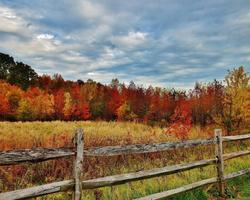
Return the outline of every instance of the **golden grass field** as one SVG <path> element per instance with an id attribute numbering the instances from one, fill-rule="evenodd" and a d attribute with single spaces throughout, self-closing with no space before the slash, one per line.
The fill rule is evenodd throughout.
<path id="1" fill-rule="evenodd" d="M 55 147 L 72 146 L 72 140 L 75 130 L 80 127 L 84 129 L 84 143 L 85 147 L 113 145 L 145 143 L 154 143 L 178 140 L 174 135 L 167 135 L 165 129 L 156 126 L 153 127 L 142 124 L 127 122 L 65 122 L 55 121 L 53 122 L 0 122 L 0 150 L 6 150 L 39 147 Z M 84 157 L 84 179 L 86 179 L 147 169 L 180 163 L 189 162 L 214 156 L 214 146 L 196 147 L 196 148 L 181 150 L 174 150 L 165 152 L 136 155 L 130 155 L 96 158 L 98 157 Z M 192 170 L 158 178 L 154 178 L 142 181 L 138 181 L 127 184 L 100 189 L 85 191 L 83 199 L 130 199 L 173 188 L 202 179 L 215 176 L 215 168 L 211 166 Z M 72 178 L 72 158 L 57 159 L 36 164 L 26 164 L 11 166 L 0 167 L 0 191 L 8 191 L 61 180 Z M 178 196 L 172 199 L 213 199 L 216 194 L 216 190 L 214 186 L 209 186 L 202 189 L 197 189 L 191 192 Z M 227 173 L 250 167 L 250 155 L 243 158 L 234 159 L 225 163 L 225 169 Z M 213 129 L 216 128 L 212 126 L 204 129 L 197 127 L 193 127 L 189 134 L 189 139 L 200 138 L 208 138 L 213 137 Z M 226 152 L 230 152 L 242 150 L 247 148 L 246 142 L 235 142 L 225 146 Z M 236 197 L 240 197 L 241 193 L 233 183 L 240 183 L 245 177 L 229 182 L 228 193 Z M 70 193 L 61 193 L 38 198 L 39 199 L 71 199 Z"/>

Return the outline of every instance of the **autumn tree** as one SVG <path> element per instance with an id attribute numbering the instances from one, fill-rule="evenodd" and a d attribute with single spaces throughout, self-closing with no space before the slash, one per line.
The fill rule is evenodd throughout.
<path id="1" fill-rule="evenodd" d="M 73 111 L 72 108 L 73 103 L 72 100 L 71 96 L 69 92 L 66 92 L 64 95 L 64 102 L 65 102 L 63 110 L 64 119 L 66 120 L 70 120 L 71 119 L 72 111 Z"/>
<path id="2" fill-rule="evenodd" d="M 240 129 L 242 125 L 245 125 L 247 117 L 249 111 L 247 108 L 247 101 L 249 94 L 249 84 L 250 78 L 249 74 L 247 74 L 242 66 L 238 68 L 228 72 L 228 73 L 225 78 L 226 87 L 225 90 L 225 98 L 223 102 L 224 106 L 224 110 L 222 117 L 222 122 L 225 126 L 228 134 L 237 129 Z"/>
<path id="3" fill-rule="evenodd" d="M 0 119 L 4 120 L 9 113 L 9 104 L 8 100 L 5 95 L 4 95 L 0 93 Z"/>
<path id="4" fill-rule="evenodd" d="M 117 116 L 118 120 L 130 120 L 130 121 L 136 118 L 137 116 L 133 111 L 132 113 L 131 108 L 129 103 L 128 102 L 124 102 L 117 110 Z"/>
<path id="5" fill-rule="evenodd" d="M 59 74 L 54 74 L 51 80 L 50 87 L 51 90 L 53 91 L 57 91 L 64 88 L 65 81 L 64 81 L 63 77 Z"/>
<path id="6" fill-rule="evenodd" d="M 81 102 L 76 104 L 73 104 L 72 109 L 72 119 L 77 120 L 86 120 L 90 119 L 91 115 L 89 108 L 89 107 L 88 103 Z"/>
<path id="7" fill-rule="evenodd" d="M 180 96 L 180 99 L 178 99 L 178 104 L 175 109 L 174 113 L 171 117 L 172 124 L 171 122 L 170 126 L 166 129 L 166 133 L 169 134 L 173 134 L 177 137 L 181 139 L 186 139 L 190 130 L 191 130 L 192 125 L 191 114 L 191 104 L 189 100 L 184 96 Z"/>
<path id="8" fill-rule="evenodd" d="M 64 91 L 63 89 L 59 89 L 59 90 L 54 92 L 53 94 L 54 100 L 54 106 L 55 118 L 58 119 L 62 120 L 64 116 L 64 105 L 65 107 Z"/>
<path id="9" fill-rule="evenodd" d="M 33 87 L 28 89 L 25 95 L 26 98 L 28 99 L 32 106 L 32 115 L 34 120 L 47 120 L 52 119 L 52 117 L 54 113 L 54 100 L 53 95 L 51 95 L 40 89 L 36 87 Z"/>
<path id="10" fill-rule="evenodd" d="M 50 92 L 51 87 L 52 83 L 52 80 L 50 76 L 49 75 L 45 75 L 45 74 L 43 75 L 38 77 L 38 79 L 37 83 L 38 87 L 48 92 Z"/>
<path id="11" fill-rule="evenodd" d="M 25 99 L 21 99 L 21 100 L 18 107 L 17 112 L 17 119 L 19 120 L 26 121 L 35 119 L 33 117 L 32 107 L 31 104 L 28 100 L 24 98 Z"/>
<path id="12" fill-rule="evenodd" d="M 198 124 L 204 127 L 210 123 L 214 123 L 218 117 L 220 117 L 223 112 L 223 106 L 222 102 L 224 98 L 224 89 L 223 85 L 219 81 L 215 80 L 211 83 L 206 84 L 196 83 L 194 90 L 191 91 L 189 95 L 190 95 L 191 106 L 192 116 L 192 120 L 194 124 Z"/>
<path id="13" fill-rule="evenodd" d="M 116 86 L 114 87 L 110 90 L 110 98 L 108 104 L 108 109 L 112 120 L 113 119 L 117 119 L 117 114 L 118 114 L 117 112 L 119 107 L 123 104 L 120 93 L 119 92 L 117 87 Z"/>

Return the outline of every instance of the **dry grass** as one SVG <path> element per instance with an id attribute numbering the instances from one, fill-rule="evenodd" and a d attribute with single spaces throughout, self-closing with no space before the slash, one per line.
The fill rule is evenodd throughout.
<path id="1" fill-rule="evenodd" d="M 5 150 L 38 147 L 50 147 L 71 146 L 74 133 L 75 130 L 80 127 L 84 129 L 85 136 L 84 147 L 126 144 L 161 142 L 178 140 L 174 136 L 166 135 L 165 130 L 159 127 L 152 127 L 142 124 L 138 124 L 126 122 L 64 122 L 56 121 L 54 122 L 14 122 L 16 123 L 4 122 L 0 122 L 0 150 Z M 188 162 L 213 156 L 214 148 L 210 146 L 189 149 L 147 154 L 139 155 L 116 156 L 109 158 L 84 157 L 84 179 L 128 172 L 170 165 L 176 163 Z M 72 158 L 61 159 L 30 165 L 26 164 L 0 168 L 0 190 L 5 191 L 17 189 L 39 184 L 51 182 L 58 180 L 68 179 L 72 177 Z M 196 169 L 174 175 L 159 178 L 155 178 L 143 181 L 139 181 L 128 184 L 113 187 L 112 192 L 109 187 L 98 190 L 84 192 L 84 199 L 93 199 L 100 195 L 102 199 L 110 199 L 112 194 L 114 199 L 130 199 L 152 193 L 172 188 L 198 180 L 216 175 L 214 167 L 206 167 L 202 169 Z M 189 139 L 198 138 L 206 138 L 213 137 L 213 127 L 209 127 L 205 129 L 198 127 L 193 127 L 189 134 Z M 232 172 L 250 166 L 250 159 L 236 159 L 226 164 L 226 172 Z M 196 199 L 191 196 L 198 196 L 202 199 L 209 198 L 204 190 L 196 190 L 184 199 Z M 48 199 L 70 199 L 70 194 L 58 194 L 45 197 Z M 237 145 L 227 145 L 227 151 L 234 151 L 247 148 L 238 142 Z"/>

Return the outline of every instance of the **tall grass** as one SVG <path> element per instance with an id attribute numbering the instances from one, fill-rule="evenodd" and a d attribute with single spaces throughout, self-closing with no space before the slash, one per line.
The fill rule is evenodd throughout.
<path id="1" fill-rule="evenodd" d="M 75 129 L 80 127 L 84 129 L 85 138 L 84 144 L 86 148 L 94 146 L 146 143 L 173 141 L 177 140 L 176 136 L 166 134 L 164 129 L 159 127 L 153 127 L 142 124 L 131 123 L 127 122 L 64 122 L 56 121 L 54 122 L 14 122 L 16 123 L 4 122 L 0 122 L 0 150 L 7 150 L 24 148 L 43 147 L 51 147 L 72 146 L 72 140 Z M 212 146 L 202 146 L 194 148 L 175 150 L 158 153 L 152 153 L 137 155 L 133 155 L 106 157 L 84 157 L 84 179 L 88 179 L 98 177 L 160 167 L 180 163 L 189 162 L 214 156 L 214 147 Z M 195 169 L 177 174 L 124 184 L 122 185 L 93 190 L 88 190 L 84 191 L 84 199 L 131 199 L 177 187 L 206 178 L 212 177 L 216 175 L 214 167 L 210 166 L 199 169 Z M 35 185 L 72 178 L 72 158 L 67 158 L 43 162 L 36 164 L 26 164 L 4 167 L 0 167 L 0 191 L 6 191 L 28 187 Z M 209 186 L 202 189 L 197 189 L 191 192 L 177 196 L 171 199 L 212 199 L 216 194 L 216 188 Z M 236 159 L 226 162 L 225 169 L 227 173 L 240 170 L 250 166 L 250 156 Z M 213 127 L 208 127 L 204 129 L 197 127 L 193 127 L 189 134 L 189 139 L 198 138 L 208 138 L 213 137 Z M 233 144 L 225 144 L 226 152 L 236 151 L 246 149 L 248 146 L 241 142 L 236 142 Z M 43 199 L 71 199 L 70 193 L 60 193 L 40 198 Z M 233 192 L 234 196 L 238 192 Z"/>

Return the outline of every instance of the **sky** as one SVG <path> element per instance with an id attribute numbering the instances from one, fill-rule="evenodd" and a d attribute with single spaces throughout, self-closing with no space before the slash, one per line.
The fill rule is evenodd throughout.
<path id="1" fill-rule="evenodd" d="M 128 83 L 132 80 L 139 85 L 149 86 L 149 85 L 169 88 L 173 87 L 183 89 L 193 88 L 195 81 L 206 83 L 215 79 L 222 80 L 229 69 L 243 65 L 249 73 L 250 69 L 250 0 L 140 0 L 59 0 L 55 1 L 47 0 L 0 0 L 0 52 L 9 54 L 17 60 L 30 65 L 40 74 L 47 74 L 52 75 L 59 72 L 65 79 L 74 80 L 81 79 L 85 81 L 91 79 L 106 84 L 110 83 L 111 79 L 118 78 L 121 82 Z"/>

